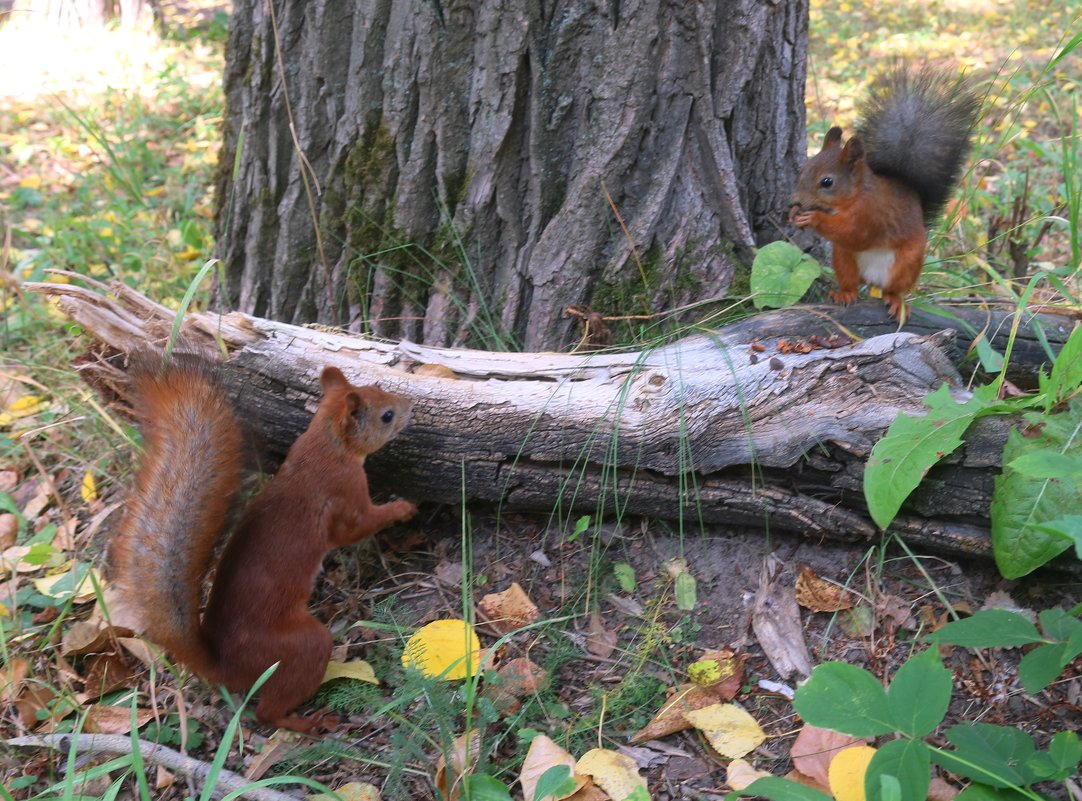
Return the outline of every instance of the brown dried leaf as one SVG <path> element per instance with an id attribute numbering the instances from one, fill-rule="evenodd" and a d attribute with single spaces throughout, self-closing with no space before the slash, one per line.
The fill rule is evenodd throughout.
<path id="1" fill-rule="evenodd" d="M 283 729 L 277 729 L 266 742 L 260 752 L 254 756 L 244 774 L 247 780 L 254 782 L 262 778 L 271 767 L 301 750 L 304 746 L 300 735 L 296 732 Z"/>
<path id="2" fill-rule="evenodd" d="M 910 603 L 898 596 L 886 594 L 877 599 L 875 611 L 884 624 L 888 631 L 893 632 L 905 624 L 911 614 Z"/>
<path id="3" fill-rule="evenodd" d="M 591 616 L 586 638 L 586 650 L 593 655 L 603 659 L 608 659 L 615 649 L 617 642 L 617 634 L 605 628 L 598 613 L 595 611 Z"/>
<path id="4" fill-rule="evenodd" d="M 544 734 L 537 734 L 531 741 L 529 749 L 521 767 L 519 778 L 523 791 L 523 797 L 532 801 L 535 797 L 537 784 L 541 776 L 550 768 L 563 764 L 568 766 L 572 774 L 575 775 L 576 761 L 573 756 Z M 587 782 L 585 778 L 576 776 L 575 793 Z M 546 801 L 553 801 L 554 796 L 546 796 Z"/>
<path id="5" fill-rule="evenodd" d="M 441 754 L 437 762 L 434 777 L 434 782 L 444 797 L 451 801 L 459 801 L 459 784 L 457 780 L 466 770 L 474 767 L 478 759 L 481 745 L 480 732 L 474 729 L 468 736 L 462 735 L 455 739 L 450 755 L 451 759 L 451 770 L 447 771 L 447 764 L 446 755 Z"/>
<path id="6" fill-rule="evenodd" d="M 456 380 L 460 377 L 450 368 L 445 365 L 433 363 L 426 363 L 418 366 L 414 371 L 414 375 Z"/>
<path id="7" fill-rule="evenodd" d="M 134 686 L 136 675 L 129 667 L 125 660 L 114 653 L 96 655 L 87 660 L 87 671 L 84 683 L 84 700 L 93 700 L 122 687 Z"/>
<path id="8" fill-rule="evenodd" d="M 96 620 L 77 621 L 71 625 L 63 635 L 61 645 L 61 654 L 68 656 L 80 656 L 92 653 L 99 653 L 114 650 L 114 639 L 118 634 L 117 630 L 100 619 Z M 125 630 L 118 633 L 120 634 L 131 633 Z"/>
<path id="9" fill-rule="evenodd" d="M 805 724 L 797 736 L 791 748 L 791 757 L 795 768 L 803 774 L 811 778 L 821 786 L 826 786 L 828 782 L 828 771 L 830 763 L 837 753 L 845 748 L 866 744 L 866 740 L 860 739 L 808 724 Z"/>
<path id="10" fill-rule="evenodd" d="M 676 689 L 671 696 L 648 724 L 629 738 L 629 743 L 633 744 L 663 737 L 692 727 L 685 717 L 685 712 L 700 709 L 718 703 L 720 697 L 710 689 L 693 684 L 685 684 Z"/>
<path id="11" fill-rule="evenodd" d="M 527 658 L 523 657 L 510 660 L 501 667 L 497 673 L 497 682 L 487 685 L 482 692 L 483 696 L 491 701 L 500 714 L 510 714 L 518 710 L 521 706 L 518 699 L 535 693 L 548 686 L 549 677 L 546 671 Z"/>
<path id="12" fill-rule="evenodd" d="M 795 769 L 793 769 L 784 777 L 790 780 L 819 791 L 829 796 L 831 795 L 829 785 L 821 783 L 813 778 L 806 775 Z"/>
<path id="13" fill-rule="evenodd" d="M 6 550 L 12 546 L 15 545 L 18 531 L 18 519 L 16 515 L 9 513 L 2 513 L 0 516 L 0 551 Z"/>
<path id="14" fill-rule="evenodd" d="M 927 801 L 952 801 L 960 793 L 959 789 L 951 785 L 940 777 L 936 776 L 932 778 L 927 796 Z"/>
<path id="15" fill-rule="evenodd" d="M 831 613 L 852 607 L 854 603 L 852 595 L 846 590 L 818 576 L 808 566 L 801 566 L 795 589 L 796 600 L 802 606 L 814 612 L 827 612 Z"/>
<path id="16" fill-rule="evenodd" d="M 124 706 L 93 705 L 88 707 L 84 730 L 88 732 L 107 734 L 128 734 L 131 730 L 131 708 Z M 136 728 L 140 728 L 153 718 L 153 712 L 148 709 L 136 708 Z"/>
<path id="17" fill-rule="evenodd" d="M 590 779 L 587 778 L 584 786 L 575 793 L 567 798 L 566 801 L 611 801 L 610 796 L 607 794 Z"/>
<path id="18" fill-rule="evenodd" d="M 0 701 L 4 704 L 10 703 L 21 693 L 24 681 L 30 676 L 30 666 L 27 660 L 21 657 L 13 657 L 0 670 Z"/>
<path id="19" fill-rule="evenodd" d="M 516 582 L 503 592 L 486 595 L 479 600 L 478 607 L 480 612 L 500 634 L 505 634 L 537 621 L 540 617 L 538 608 L 523 591 L 520 585 Z"/>

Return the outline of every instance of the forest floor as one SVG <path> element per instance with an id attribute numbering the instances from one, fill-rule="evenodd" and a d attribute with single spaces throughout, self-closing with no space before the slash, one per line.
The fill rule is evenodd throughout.
<path id="1" fill-rule="evenodd" d="M 469 770 L 512 787 L 539 732 L 577 758 L 598 746 L 625 756 L 657 800 L 724 798 L 732 783 L 732 762 L 700 728 L 653 731 L 640 742 L 628 743 L 689 682 L 747 710 L 766 736 L 745 757 L 758 770 L 782 776 L 792 768 L 790 749 L 802 726 L 789 697 L 801 677 L 778 667 L 787 649 L 859 666 L 887 682 L 921 645 L 920 638 L 952 617 L 988 608 L 1015 610 L 1028 619 L 1049 608 L 1071 609 L 1082 602 L 1082 586 L 1051 568 L 1014 582 L 1001 579 L 991 563 L 911 554 L 898 542 L 837 544 L 755 531 L 673 526 L 646 520 L 605 521 L 502 514 L 487 507 L 423 507 L 419 517 L 365 544 L 329 555 L 313 593 L 313 612 L 335 632 L 336 660 L 366 660 L 381 684 L 339 679 L 326 685 L 308 709 L 325 707 L 340 718 L 333 734 L 314 738 L 270 732 L 242 716 L 239 742 L 230 728 L 235 702 L 183 672 L 166 668 L 135 641 L 86 638 L 86 622 L 94 617 L 104 534 L 116 526 L 131 475 L 135 436 L 122 418 L 83 388 L 71 366 L 86 344 L 51 306 L 23 294 L 22 281 L 68 280 L 45 271 L 55 267 L 102 280 L 123 279 L 166 305 L 175 306 L 213 249 L 211 183 L 217 163 L 222 29 L 211 17 L 209 33 L 186 42 L 162 41 L 149 32 L 120 32 L 48 42 L 0 36 L 0 153 L 2 353 L 0 360 L 0 551 L 7 580 L 0 594 L 4 664 L 0 678 L 0 741 L 32 732 L 71 732 L 77 727 L 128 736 L 134 720 L 139 739 L 157 741 L 208 765 L 221 753 L 227 769 L 248 777 L 299 776 L 336 788 L 367 781 L 389 798 L 434 798 L 440 757 L 457 752 L 464 731 L 483 733 Z M 808 128 L 815 132 L 850 115 L 864 63 L 915 45 L 928 53 L 955 51 L 973 67 L 1044 64 L 1058 47 L 1053 31 L 1081 30 L 1067 3 L 1050 3 L 1028 22 L 1000 3 L 911 19 L 904 6 L 816 5 L 814 9 Z M 1024 159 L 1030 218 L 1020 228 L 1036 263 L 1062 260 L 1070 245 L 1059 228 L 1037 235 L 1058 204 L 1056 148 L 1069 102 L 1077 109 L 1077 56 L 1073 79 L 1054 72 L 1025 119 L 998 117 L 984 141 L 1001 136 L 1002 169 L 974 190 L 971 216 L 952 237 L 986 235 L 996 214 L 1009 214 Z M 1026 694 L 1017 681 L 1021 649 L 940 648 L 955 680 L 946 724 L 969 720 L 1018 728 L 1045 748 L 1057 732 L 1082 730 L 1082 665 L 1076 659 L 1041 693 Z M 60 797 L 66 776 L 82 775 L 73 797 L 107 797 L 112 783 L 150 782 L 143 796 L 166 799 L 198 795 L 178 769 L 143 769 L 129 755 L 95 777 L 82 759 L 69 766 L 67 752 L 5 747 L 0 752 L 4 791 L 14 798 Z M 431 620 L 473 618 L 484 648 L 497 647 L 479 679 L 456 683 L 428 679 L 401 665 L 408 638 Z M 535 624 L 507 636 L 486 597 L 517 585 L 537 609 Z M 531 682 L 492 676 L 517 659 L 531 660 Z M 1065 798 L 1079 786 L 1066 781 L 1038 788 L 1048 797 Z M 949 798 L 964 784 L 947 773 L 936 798 Z M 768 622 L 795 624 L 770 638 Z M 991 42 L 1009 42 L 1018 49 L 991 53 Z M 801 607 L 785 603 L 800 586 Z M 944 745 L 942 727 L 928 741 Z"/>

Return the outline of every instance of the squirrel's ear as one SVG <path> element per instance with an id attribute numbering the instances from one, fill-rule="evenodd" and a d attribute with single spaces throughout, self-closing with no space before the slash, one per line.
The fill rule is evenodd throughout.
<path id="1" fill-rule="evenodd" d="M 348 383 L 343 373 L 338 368 L 331 366 L 327 366 L 322 372 L 320 381 L 323 392 L 325 393 L 331 388 L 338 385 L 344 385 Z"/>
<path id="2" fill-rule="evenodd" d="M 835 126 L 828 130 L 821 150 L 825 150 L 829 148 L 837 146 L 840 142 L 843 134 L 842 128 Z"/>
<path id="3" fill-rule="evenodd" d="M 847 141 L 842 150 L 841 159 L 847 164 L 852 165 L 862 159 L 865 153 L 862 141 L 858 137 L 854 136 Z"/>
<path id="4" fill-rule="evenodd" d="M 351 391 L 344 394 L 344 401 L 347 414 L 353 417 L 359 422 L 363 421 L 367 410 L 367 406 L 363 402 L 360 396 L 357 392 Z"/>

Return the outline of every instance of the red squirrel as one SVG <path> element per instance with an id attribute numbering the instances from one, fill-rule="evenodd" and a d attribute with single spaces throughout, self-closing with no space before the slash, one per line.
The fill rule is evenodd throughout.
<path id="1" fill-rule="evenodd" d="M 860 281 L 881 289 L 892 316 L 904 320 L 904 296 L 916 284 L 923 265 L 926 246 L 926 228 L 938 216 L 954 188 L 968 154 L 972 133 L 981 108 L 979 98 L 960 80 L 927 67 L 914 70 L 898 65 L 873 84 L 854 136 L 842 145 L 842 128 L 831 127 L 820 152 L 803 165 L 791 201 L 789 221 L 798 228 L 810 227 L 833 244 L 833 266 L 838 285 L 830 299 L 845 305 L 855 300 Z"/>
<path id="2" fill-rule="evenodd" d="M 330 632 L 308 610 L 308 599 L 325 553 L 413 517 L 417 508 L 405 499 L 377 505 L 370 498 L 364 466 L 365 458 L 393 438 L 407 422 L 412 404 L 402 396 L 370 386 L 353 387 L 336 367 L 326 367 L 321 374 L 322 400 L 309 426 L 291 447 L 282 466 L 263 491 L 248 504 L 220 558 L 202 622 L 199 613 L 203 579 L 242 481 L 243 439 L 235 411 L 206 364 L 176 357 L 165 370 L 133 369 L 137 413 L 142 418 L 146 447 L 120 530 L 110 544 L 111 573 L 125 608 L 136 612 L 142 633 L 200 676 L 243 693 L 276 661 L 279 667 L 260 690 L 256 716 L 261 723 L 308 732 L 322 719 L 288 714 L 315 694 L 322 681 L 333 645 Z"/>

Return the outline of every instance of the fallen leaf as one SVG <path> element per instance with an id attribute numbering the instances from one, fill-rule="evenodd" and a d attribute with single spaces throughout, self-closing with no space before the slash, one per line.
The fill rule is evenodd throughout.
<path id="1" fill-rule="evenodd" d="M 380 801 L 381 796 L 378 788 L 368 783 L 351 782 L 340 786 L 333 791 L 335 795 L 321 794 L 307 795 L 308 801 Z"/>
<path id="2" fill-rule="evenodd" d="M 254 755 L 244 772 L 245 778 L 249 781 L 254 782 L 260 779 L 276 764 L 294 755 L 305 747 L 301 737 L 297 732 L 277 728 L 264 744 L 259 753 Z"/>
<path id="3" fill-rule="evenodd" d="M 788 679 L 794 672 L 805 678 L 811 673 L 811 658 L 804 640 L 794 588 L 782 585 L 771 576 L 781 567 L 770 558 L 761 572 L 752 615 L 752 626 L 755 636 L 768 659 L 781 678 Z"/>
<path id="4" fill-rule="evenodd" d="M 863 639 L 868 637 L 874 632 L 875 626 L 874 612 L 870 606 L 862 603 L 844 612 L 840 619 L 841 629 L 850 637 L 856 639 Z"/>
<path id="5" fill-rule="evenodd" d="M 464 620 L 448 619 L 431 622 L 414 633 L 407 642 L 401 658 L 404 667 L 417 669 L 426 677 L 453 680 L 476 674 L 480 667 L 480 642 L 472 627 Z"/>
<path id="6" fill-rule="evenodd" d="M 346 678 L 378 685 L 380 683 L 369 663 L 363 660 L 355 660 L 346 662 L 330 661 L 327 666 L 322 684 L 340 678 Z"/>
<path id="7" fill-rule="evenodd" d="M 704 734 L 711 745 L 719 754 L 731 758 L 743 757 L 762 743 L 765 739 L 765 734 L 755 719 L 747 712 L 735 704 L 715 704 L 701 709 L 685 712 L 685 716 L 690 723 Z"/>
<path id="8" fill-rule="evenodd" d="M 7 704 L 17 697 L 21 691 L 24 681 L 30 676 L 30 666 L 26 659 L 19 657 L 13 657 L 0 668 L 0 703 Z"/>
<path id="9" fill-rule="evenodd" d="M 794 767 L 803 774 L 812 778 L 822 786 L 829 786 L 828 772 L 832 760 L 843 749 L 866 744 L 865 740 L 856 738 L 827 729 L 805 724 L 793 743 L 790 754 Z"/>
<path id="10" fill-rule="evenodd" d="M 772 776 L 769 772 L 756 769 L 744 759 L 736 758 L 729 763 L 726 774 L 726 782 L 731 789 L 735 791 L 744 790 L 757 779 Z"/>
<path id="11" fill-rule="evenodd" d="M 885 625 L 888 631 L 893 632 L 905 624 L 911 614 L 911 608 L 908 602 L 897 596 L 887 594 L 877 599 L 876 606 L 876 612 Z"/>
<path id="12" fill-rule="evenodd" d="M 95 480 L 91 471 L 86 470 L 81 486 L 81 496 L 84 502 L 89 503 L 98 498 Z"/>
<path id="13" fill-rule="evenodd" d="M 19 524 L 19 520 L 17 516 L 11 513 L 2 513 L 0 516 L 0 551 L 6 550 L 15 544 L 17 539 Z"/>
<path id="14" fill-rule="evenodd" d="M 463 577 L 463 568 L 461 562 L 451 562 L 443 559 L 435 568 L 433 572 L 438 582 L 447 586 L 457 588 L 461 588 Z"/>
<path id="15" fill-rule="evenodd" d="M 688 666 L 688 674 L 693 683 L 710 689 L 721 700 L 731 700 L 740 689 L 743 683 L 743 666 L 746 658 L 745 654 L 737 656 L 730 648 L 714 651 L 706 651 L 701 658 Z"/>
<path id="16" fill-rule="evenodd" d="M 468 735 L 461 735 L 455 739 L 450 752 L 451 764 L 450 777 L 447 768 L 447 754 L 441 754 L 435 768 L 434 782 L 444 797 L 450 801 L 456 801 L 459 797 L 459 786 L 458 777 L 475 766 L 479 758 L 480 746 L 480 731 L 474 730 Z"/>
<path id="17" fill-rule="evenodd" d="M 124 659 L 113 653 L 105 653 L 96 655 L 86 660 L 86 675 L 84 681 L 84 700 L 93 700 L 121 688 L 134 684 L 135 674 L 128 666 Z"/>
<path id="18" fill-rule="evenodd" d="M 64 633 L 61 643 L 61 653 L 66 656 L 78 656 L 110 650 L 115 630 L 102 619 L 93 621 L 76 621 Z"/>
<path id="19" fill-rule="evenodd" d="M 829 770 L 829 787 L 836 801 L 865 801 L 865 774 L 876 749 L 866 745 L 841 750 L 831 762 Z"/>
<path id="20" fill-rule="evenodd" d="M 709 689 L 693 684 L 685 684 L 675 689 L 670 697 L 647 725 L 629 738 L 629 743 L 634 744 L 663 737 L 691 727 L 684 713 L 719 703 L 719 697 Z"/>
<path id="21" fill-rule="evenodd" d="M 608 659 L 615 649 L 618 640 L 616 632 L 607 630 L 602 622 L 599 614 L 595 611 L 591 615 L 586 638 L 586 650 L 593 655 L 603 659 Z"/>
<path id="22" fill-rule="evenodd" d="M 960 791 L 940 777 L 934 776 L 931 780 L 929 790 L 927 796 L 927 801 L 952 801 L 958 795 Z"/>
<path id="23" fill-rule="evenodd" d="M 794 782 L 819 791 L 829 796 L 830 794 L 830 789 L 828 784 L 819 782 L 811 777 L 807 776 L 794 768 L 784 777 Z"/>
<path id="24" fill-rule="evenodd" d="M 584 786 L 575 793 L 567 798 L 565 801 L 611 801 L 611 798 L 599 787 L 591 780 L 587 778 Z"/>
<path id="25" fill-rule="evenodd" d="M 498 671 L 495 682 L 487 683 L 481 694 L 490 701 L 501 715 L 511 714 L 521 708 L 520 698 L 537 693 L 549 685 L 549 675 L 545 670 L 527 658 L 521 657 L 507 661 Z"/>
<path id="26" fill-rule="evenodd" d="M 579 758 L 576 769 L 579 774 L 590 776 L 597 785 L 612 799 L 624 799 L 640 788 L 642 792 L 647 790 L 646 780 L 639 775 L 637 765 L 633 759 L 625 755 L 607 749 L 595 748 L 585 753 Z"/>
<path id="27" fill-rule="evenodd" d="M 546 771 L 558 765 L 566 765 L 574 777 L 576 766 L 576 761 L 573 756 L 544 734 L 539 734 L 534 736 L 520 770 L 519 778 L 523 791 L 523 797 L 529 801 L 534 801 L 538 781 Z M 581 777 L 576 777 L 575 787 L 572 792 L 559 797 L 551 795 L 545 796 L 543 801 L 559 801 L 578 791 L 587 781 Z"/>
<path id="28" fill-rule="evenodd" d="M 817 575 L 808 566 L 801 566 L 795 587 L 795 594 L 797 602 L 802 606 L 814 612 L 827 612 L 831 613 L 850 608 L 854 605 L 853 596 L 845 589 L 827 581 Z"/>
<path id="29" fill-rule="evenodd" d="M 84 726 L 84 730 L 88 732 L 107 734 L 128 734 L 132 728 L 131 707 L 121 706 L 96 705 L 88 707 Z M 154 718 L 152 710 L 137 708 L 135 721 L 137 730 Z"/>
<path id="30" fill-rule="evenodd" d="M 160 765 L 157 765 L 155 775 L 155 790 L 164 790 L 174 785 L 176 781 L 176 775 Z"/>
<path id="31" fill-rule="evenodd" d="M 506 634 L 537 621 L 540 617 L 539 610 L 522 589 L 520 585 L 516 582 L 503 592 L 485 595 L 478 603 L 478 609 L 500 634 Z"/>

